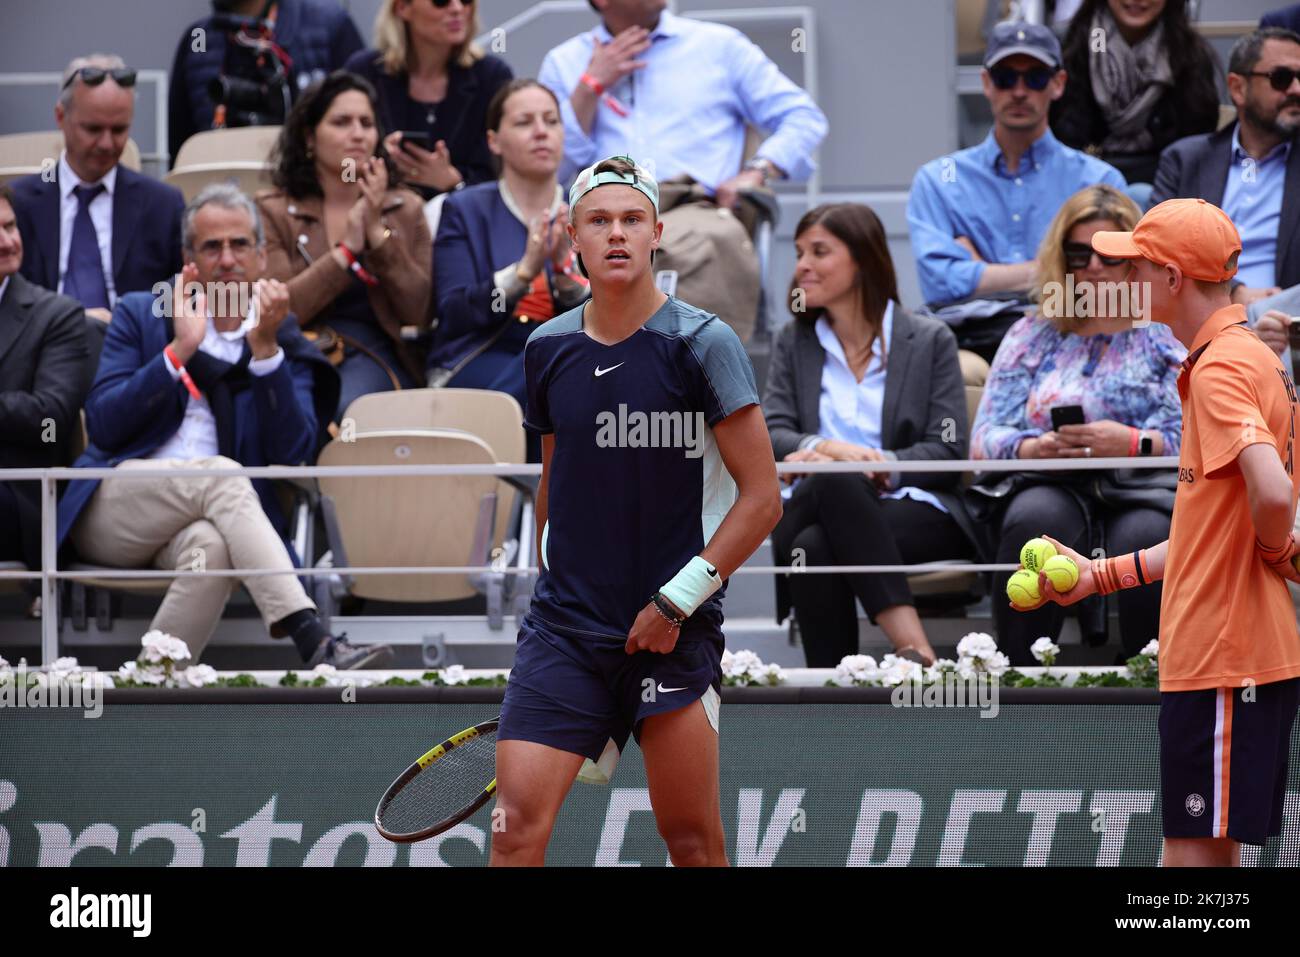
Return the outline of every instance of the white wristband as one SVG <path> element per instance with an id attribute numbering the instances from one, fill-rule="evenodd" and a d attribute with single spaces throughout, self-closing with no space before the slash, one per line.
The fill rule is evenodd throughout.
<path id="1" fill-rule="evenodd" d="M 722 581 L 718 574 L 717 569 L 711 566 L 699 555 L 693 557 L 674 577 L 660 589 L 660 593 L 678 608 L 688 617 L 721 586 Z"/>

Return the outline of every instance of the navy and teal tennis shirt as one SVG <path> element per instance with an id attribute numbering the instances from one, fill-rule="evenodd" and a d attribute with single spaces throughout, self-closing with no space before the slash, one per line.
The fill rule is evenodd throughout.
<path id="1" fill-rule="evenodd" d="M 735 332 L 717 317 L 670 296 L 641 329 L 615 345 L 601 345 L 582 330 L 583 305 L 546 322 L 530 336 L 524 354 L 527 395 L 526 428 L 541 434 L 555 434 L 549 473 L 548 512 L 542 543 L 543 563 L 529 613 L 545 624 L 577 636 L 625 640 L 637 616 L 656 592 L 705 546 L 736 499 L 736 487 L 719 454 L 711 428 L 732 413 L 758 401 L 752 367 Z M 684 632 L 695 622 L 721 625 L 721 588 L 693 615 Z"/>

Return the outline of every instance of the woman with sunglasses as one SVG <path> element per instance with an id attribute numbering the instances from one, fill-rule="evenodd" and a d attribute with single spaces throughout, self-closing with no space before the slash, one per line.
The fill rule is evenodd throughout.
<path id="1" fill-rule="evenodd" d="M 339 422 L 352 401 L 363 394 L 416 387 L 423 381 L 424 355 L 416 340 L 429 324 L 432 243 L 420 197 L 399 185 L 381 140 L 383 131 L 376 118 L 375 93 L 368 81 L 345 71 L 337 71 L 304 93 L 292 109 L 271 156 L 273 190 L 260 192 L 257 201 L 265 222 L 268 264 L 267 274 L 288 284 L 292 312 L 339 368 L 342 384 L 338 410 Z"/>
<path id="2" fill-rule="evenodd" d="M 480 49 L 472 40 L 480 29 L 476 0 L 381 0 L 374 27 L 376 49 L 361 51 L 349 59 L 345 67 L 367 78 L 379 92 L 379 117 L 389 133 L 384 142 L 404 178 L 426 198 L 496 178 L 486 143 L 484 122 L 489 102 L 514 75 L 505 61 Z"/>
<path id="3" fill-rule="evenodd" d="M 1134 201 L 1110 186 L 1093 186 L 1072 196 L 1055 216 L 1038 252 L 1034 290 L 1040 308 L 1013 325 L 999 347 L 983 393 L 972 432 L 972 457 L 979 459 L 1074 459 L 1176 455 L 1181 433 L 1181 409 L 1176 380 L 1186 352 L 1166 327 L 1148 322 L 1141 288 L 1127 282 L 1129 262 L 1103 259 L 1091 249 L 1091 236 L 1101 230 L 1131 230 L 1141 216 Z M 986 472 L 969 492 L 972 510 L 997 539 L 990 548 L 995 562 L 1018 564 L 1021 545 L 1044 532 L 1086 554 L 1099 547 L 1114 555 L 1157 544 L 1168 536 L 1176 476 L 1168 470 Z M 1050 604 L 1032 612 L 1012 613 L 1005 598 L 1006 572 L 994 575 L 993 607 L 1000 649 L 1017 665 L 1035 664 L 1029 645 L 1040 636 L 1058 637 L 1065 617 L 1060 605 Z M 1117 597 L 1124 657 L 1135 654 L 1158 634 L 1160 586 L 1125 591 Z"/>
<path id="4" fill-rule="evenodd" d="M 1216 130 L 1219 114 L 1218 61 L 1211 47 L 1194 29 L 1188 17 L 1186 0 L 1085 0 L 1067 27 L 1062 60 L 1068 77 L 1065 92 L 1051 107 L 1050 122 L 1054 133 L 1066 145 L 1092 152 L 1120 170 L 1129 183 L 1153 183 L 1160 152 L 1175 139 Z"/>

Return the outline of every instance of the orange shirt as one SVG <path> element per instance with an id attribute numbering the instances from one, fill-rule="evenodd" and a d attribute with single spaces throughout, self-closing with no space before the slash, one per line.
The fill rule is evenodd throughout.
<path id="1" fill-rule="evenodd" d="M 1300 676 L 1300 640 L 1293 603 L 1285 580 L 1264 563 L 1258 552 L 1245 482 L 1236 459 L 1249 444 L 1268 443 L 1275 447 L 1292 482 L 1292 514 L 1300 491 L 1300 473 L 1293 467 L 1296 394 L 1291 378 L 1279 359 L 1245 324 L 1245 307 L 1233 306 L 1216 311 L 1198 332 L 1177 382 L 1184 416 L 1178 482 L 1165 569 L 1161 612 L 1159 666 L 1161 691 L 1180 691 L 1239 686 L 1248 678 L 1261 685 Z"/>

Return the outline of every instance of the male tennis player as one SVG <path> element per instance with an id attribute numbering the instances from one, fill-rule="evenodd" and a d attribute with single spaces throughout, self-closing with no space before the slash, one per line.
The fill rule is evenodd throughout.
<path id="1" fill-rule="evenodd" d="M 723 584 L 767 536 L 781 515 L 781 503 L 772 450 L 748 359 L 735 333 L 721 320 L 657 290 L 651 260 L 662 233 L 656 180 L 626 157 L 613 157 L 580 172 L 570 192 L 568 230 L 580 267 L 591 281 L 591 300 L 539 327 L 526 345 L 527 428 L 542 435 L 543 470 L 537 502 L 541 570 L 530 610 L 523 620 L 500 719 L 491 864 L 540 865 L 564 796 L 587 759 L 607 775 L 631 732 L 644 753 L 652 809 L 674 866 L 727 864 L 720 810 L 718 725 Z"/>
<path id="2" fill-rule="evenodd" d="M 1169 540 L 1148 550 L 1092 562 L 1056 542 L 1057 549 L 1079 563 L 1080 581 L 1069 593 L 1056 593 L 1040 574 L 1042 593 L 1060 604 L 1164 579 L 1159 640 L 1161 789 L 1165 866 L 1236 866 L 1242 843 L 1260 845 L 1281 830 L 1290 734 L 1300 700 L 1300 636 L 1285 579 L 1300 580 L 1291 562 L 1297 550 L 1292 531 L 1300 480 L 1294 467 L 1296 395 L 1290 375 L 1275 353 L 1247 328 L 1245 308 L 1230 304 L 1228 280 L 1234 275 L 1242 243 L 1232 222 L 1219 208 L 1199 199 L 1174 199 L 1152 208 L 1131 232 L 1098 231 L 1091 244 L 1102 256 L 1130 258 L 1133 279 L 1147 284 L 1152 319 L 1165 324 L 1189 350 L 1178 383 L 1184 416 L 1178 485 Z"/>

